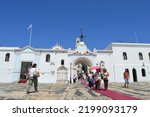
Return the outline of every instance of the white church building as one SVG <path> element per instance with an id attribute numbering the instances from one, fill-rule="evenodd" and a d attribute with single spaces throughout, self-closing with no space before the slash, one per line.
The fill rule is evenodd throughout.
<path id="1" fill-rule="evenodd" d="M 26 74 L 31 63 L 37 63 L 37 67 L 38 67 L 41 73 L 39 80 L 40 83 L 68 83 L 72 82 L 74 73 L 76 75 L 78 70 L 78 72 L 82 69 L 85 73 L 91 66 L 95 66 L 97 65 L 101 67 L 101 68 L 106 67 L 110 75 L 108 80 L 111 82 L 124 82 L 123 76 L 123 72 L 128 69 L 130 77 L 130 82 L 145 82 L 150 81 L 150 44 L 136 43 L 112 43 L 103 50 L 94 49 L 91 51 L 81 39 L 80 37 L 76 37 L 76 44 L 75 49 L 63 49 L 60 45 L 56 44 L 56 45 L 49 49 L 44 49 L 32 48 L 31 46 L 27 46 L 23 48 L 15 47 L 0 47 L 0 82 L 10 82 L 19 81 L 20 79 L 24 79 L 25 75 Z"/>

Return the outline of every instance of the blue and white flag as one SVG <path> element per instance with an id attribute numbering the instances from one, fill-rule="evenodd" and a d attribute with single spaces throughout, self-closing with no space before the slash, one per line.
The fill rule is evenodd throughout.
<path id="1" fill-rule="evenodd" d="M 29 32 L 30 30 L 30 35 L 29 46 L 31 46 L 32 34 L 32 25 L 31 23 L 27 29 Z"/>
<path id="2" fill-rule="evenodd" d="M 32 24 L 29 24 L 31 25 L 27 28 L 29 30 L 27 31 L 32 30 Z"/>

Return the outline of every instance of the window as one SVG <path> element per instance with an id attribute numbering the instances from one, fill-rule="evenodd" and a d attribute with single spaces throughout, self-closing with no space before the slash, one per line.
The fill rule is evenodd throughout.
<path id="1" fill-rule="evenodd" d="M 46 56 L 46 62 L 50 62 L 50 55 L 48 53 Z"/>
<path id="2" fill-rule="evenodd" d="M 149 54 L 149 61 L 150 59 L 150 52 Z"/>
<path id="3" fill-rule="evenodd" d="M 64 60 L 61 60 L 61 65 L 64 65 Z"/>
<path id="4" fill-rule="evenodd" d="M 127 60 L 127 53 L 125 52 L 123 52 L 123 60 Z"/>
<path id="5" fill-rule="evenodd" d="M 10 57 L 10 53 L 7 53 L 5 57 L 5 62 L 9 62 Z"/>
<path id="6" fill-rule="evenodd" d="M 143 56 L 141 52 L 139 54 L 139 60 L 143 60 Z"/>
<path id="7" fill-rule="evenodd" d="M 144 68 L 142 68 L 141 73 L 142 71 L 142 76 L 145 77 L 146 77 L 146 73 Z"/>

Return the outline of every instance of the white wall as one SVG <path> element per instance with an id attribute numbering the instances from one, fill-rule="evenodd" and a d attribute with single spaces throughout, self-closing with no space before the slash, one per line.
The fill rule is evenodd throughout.
<path id="1" fill-rule="evenodd" d="M 130 46 L 123 47 L 119 46 L 120 47 L 113 46 L 113 62 L 115 70 L 116 81 L 119 82 L 124 82 L 123 77 L 123 73 L 126 68 L 128 68 L 130 73 L 130 82 L 133 82 L 133 76 L 132 69 L 135 68 L 137 72 L 137 77 L 138 81 L 150 81 L 150 62 L 148 54 L 150 52 L 150 48 L 148 47 L 144 47 L 138 46 L 140 47 Z M 146 71 L 146 77 L 142 77 L 141 69 L 144 68 Z M 127 60 L 123 60 L 123 52 L 126 52 L 127 54 L 127 58 L 128 58 Z M 143 55 L 143 60 L 139 60 L 139 53 L 140 51 Z M 146 66 L 143 66 L 143 62 L 144 64 Z"/>
<path id="2" fill-rule="evenodd" d="M 129 44 L 126 44 L 126 46 L 120 46 L 113 45 L 112 50 L 114 51 L 111 53 L 106 52 L 101 52 L 97 53 L 97 56 L 88 55 L 82 56 L 84 55 L 68 55 L 68 53 L 47 51 L 37 52 L 33 50 L 28 48 L 24 50 L 15 52 L 12 48 L 9 50 L 0 49 L 0 72 L 1 76 L 0 78 L 0 82 L 9 82 L 18 81 L 20 74 L 21 66 L 21 62 L 30 62 L 37 63 L 37 67 L 39 68 L 41 73 L 42 73 L 40 79 L 39 77 L 39 82 L 44 83 L 55 83 L 57 80 L 57 70 L 61 65 L 61 61 L 63 58 L 64 62 L 64 66 L 68 69 L 68 79 L 70 82 L 70 63 L 72 63 L 72 68 L 74 64 L 74 63 L 78 58 L 82 58 L 84 57 L 90 60 L 93 66 L 100 63 L 100 61 L 104 61 L 107 69 L 110 74 L 109 79 L 110 82 L 124 82 L 123 75 L 124 70 L 128 67 L 130 74 L 130 82 L 133 82 L 133 75 L 132 71 L 134 67 L 135 68 L 137 72 L 137 77 L 139 82 L 142 81 L 150 81 L 150 61 L 149 57 L 150 47 L 146 46 L 127 46 Z M 51 55 L 51 61 L 49 62 L 45 62 L 46 53 Z M 6 53 L 10 53 L 10 60 L 9 62 L 5 62 L 5 57 Z M 146 77 L 142 77 L 141 70 L 143 67 L 146 71 Z M 123 60 L 123 54 L 122 56 L 123 51 L 127 53 L 128 60 Z M 140 51 L 143 55 L 144 60 L 139 60 L 138 52 L 139 53 Z M 71 74 L 73 78 L 73 69 L 71 68 L 72 69 Z M 53 63 L 56 65 L 51 65 L 51 63 Z M 54 72 L 54 73 L 51 72 L 55 71 Z M 143 65 L 144 62 L 144 67 Z"/>
<path id="3" fill-rule="evenodd" d="M 64 66 L 69 69 L 69 66 L 68 57 L 67 53 L 63 53 L 47 52 L 43 52 L 40 57 L 39 62 L 39 67 L 40 71 L 43 73 L 39 79 L 40 82 L 52 83 L 50 82 L 56 83 L 57 77 L 57 70 L 61 65 L 61 61 L 63 58 L 64 62 Z M 51 57 L 50 62 L 45 62 L 46 54 L 50 54 Z M 52 64 L 50 63 L 54 63 L 54 65 Z M 54 74 L 52 73 L 54 70 Z"/>
<path id="4" fill-rule="evenodd" d="M 13 74 L 11 73 L 13 73 L 13 69 L 15 56 L 13 51 L 1 51 L 0 54 L 0 71 L 1 77 L 0 78 L 0 82 L 12 82 L 12 78 Z M 5 57 L 7 53 L 10 53 L 10 57 L 9 62 L 5 62 Z"/>

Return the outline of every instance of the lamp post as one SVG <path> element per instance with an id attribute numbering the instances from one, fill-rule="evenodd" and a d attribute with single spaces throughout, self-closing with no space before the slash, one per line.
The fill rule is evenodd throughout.
<path id="1" fill-rule="evenodd" d="M 72 77 L 71 79 L 72 75 L 72 71 L 71 73 L 72 68 L 71 70 L 72 64 L 71 62 L 70 64 L 70 84 L 72 84 Z"/>

